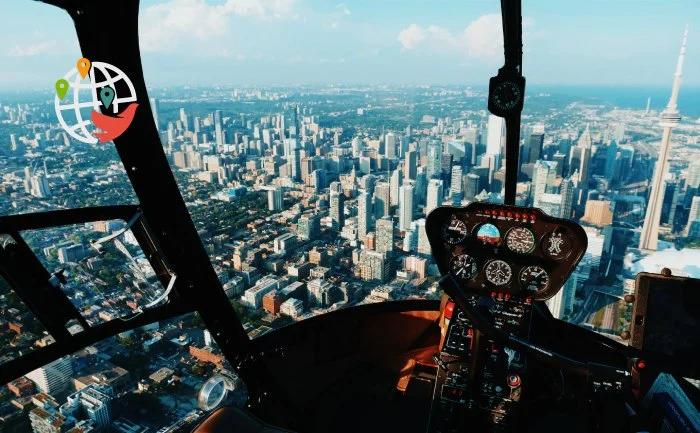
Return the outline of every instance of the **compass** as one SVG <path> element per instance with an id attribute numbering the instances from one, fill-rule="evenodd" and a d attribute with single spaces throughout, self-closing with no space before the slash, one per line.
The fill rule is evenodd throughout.
<path id="1" fill-rule="evenodd" d="M 488 108 L 490 112 L 497 116 L 504 117 L 510 117 L 522 111 L 525 85 L 525 79 L 512 71 L 501 69 L 498 75 L 490 79 L 489 89 Z"/>

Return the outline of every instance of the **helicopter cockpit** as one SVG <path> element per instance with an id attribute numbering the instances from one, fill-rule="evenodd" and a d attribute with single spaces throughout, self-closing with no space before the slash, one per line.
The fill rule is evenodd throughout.
<path id="1" fill-rule="evenodd" d="M 700 433 L 700 271 L 695 262 L 700 246 L 700 123 L 680 118 L 678 98 L 689 32 L 686 27 L 669 104 L 645 108 L 526 87 L 523 71 L 523 14 L 520 0 L 500 0 L 500 14 L 485 14 L 459 35 L 439 26 L 407 25 L 392 42 L 401 45 L 392 61 L 406 70 L 415 65 L 414 50 L 447 51 L 448 65 L 468 50 L 468 62 L 486 46 L 503 43 L 504 62 L 486 86 L 340 85 L 147 85 L 144 69 L 158 70 L 164 79 L 197 63 L 214 74 L 223 60 L 237 72 L 248 61 L 255 80 L 273 69 L 338 71 L 352 63 L 351 56 L 314 62 L 288 54 L 312 43 L 271 21 L 283 20 L 299 31 L 317 21 L 322 54 L 346 27 L 368 36 L 356 59 L 376 58 L 367 69 L 397 75 L 384 60 L 376 22 L 367 28 L 348 3 L 321 7 L 315 16 L 285 0 L 113 0 L 45 0 L 7 7 L 8 29 L 20 36 L 29 22 L 70 17 L 71 36 L 78 36 L 68 69 L 47 64 L 54 43 L 16 44 L 0 61 L 8 77 L 28 61 L 44 66 L 16 82 L 42 77 L 42 90 L 0 93 L 0 433 L 32 433 L 468 432 Z M 274 35 L 274 60 L 268 62 L 250 35 Z M 236 55 L 226 35 L 234 19 L 242 51 Z M 366 22 L 387 14 L 366 1 Z M 450 15 L 453 6 L 437 2 L 432 6 Z M 247 21 L 259 20 L 265 31 L 252 31 Z M 47 86 L 42 73 L 59 74 Z"/>

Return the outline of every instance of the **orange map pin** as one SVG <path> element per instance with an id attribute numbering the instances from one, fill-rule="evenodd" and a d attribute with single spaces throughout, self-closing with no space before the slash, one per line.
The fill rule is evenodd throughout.
<path id="1" fill-rule="evenodd" d="M 83 79 L 86 78 L 91 66 L 91 62 L 86 58 L 82 58 L 77 61 L 77 68 L 79 72 Z"/>

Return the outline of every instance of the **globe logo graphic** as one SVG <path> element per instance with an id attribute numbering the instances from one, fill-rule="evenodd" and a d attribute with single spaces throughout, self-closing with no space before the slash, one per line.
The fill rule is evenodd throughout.
<path id="1" fill-rule="evenodd" d="M 133 84 L 122 70 L 115 66 L 107 63 L 95 61 L 91 63 L 90 71 L 84 79 L 76 67 L 67 72 L 63 78 L 69 85 L 67 92 L 62 98 L 57 95 L 54 100 L 55 110 L 58 120 L 63 129 L 73 138 L 87 144 L 96 144 L 99 140 L 94 134 L 96 127 L 88 114 L 92 111 L 100 113 L 102 107 L 106 108 L 105 114 L 117 114 L 126 107 L 137 100 Z M 106 87 L 113 89 L 115 93 L 111 104 L 104 104 L 100 97 L 100 91 Z M 100 76 L 96 80 L 96 73 Z"/>

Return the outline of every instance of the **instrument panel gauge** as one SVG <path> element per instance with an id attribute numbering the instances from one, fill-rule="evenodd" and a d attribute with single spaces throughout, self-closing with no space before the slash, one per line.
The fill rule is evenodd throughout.
<path id="1" fill-rule="evenodd" d="M 523 227 L 515 227 L 508 231 L 506 238 L 506 244 L 509 249 L 515 253 L 524 254 L 530 253 L 536 247 L 536 241 L 534 233 L 530 229 Z"/>
<path id="2" fill-rule="evenodd" d="M 492 284 L 501 287 L 506 285 L 512 280 L 512 269 L 509 264 L 502 260 L 496 259 L 488 262 L 485 268 L 485 272 L 486 280 Z"/>
<path id="3" fill-rule="evenodd" d="M 572 246 L 571 241 L 565 232 L 560 230 L 556 230 L 544 236 L 542 243 L 542 247 L 545 254 L 551 258 L 557 260 L 566 259 L 570 254 L 572 250 Z"/>
<path id="4" fill-rule="evenodd" d="M 466 238 L 468 234 L 468 230 L 467 226 L 464 222 L 453 215 L 450 221 L 443 226 L 443 237 L 445 241 L 449 244 L 453 245 L 461 243 Z"/>
<path id="5" fill-rule="evenodd" d="M 520 272 L 520 281 L 521 287 L 525 290 L 535 292 L 545 289 L 547 287 L 549 280 L 549 274 L 540 266 L 533 265 L 525 268 Z"/>
<path id="6" fill-rule="evenodd" d="M 478 271 L 477 264 L 473 257 L 466 254 L 461 254 L 453 257 L 450 262 L 450 272 L 455 276 L 463 280 L 470 280 L 475 277 Z"/>

